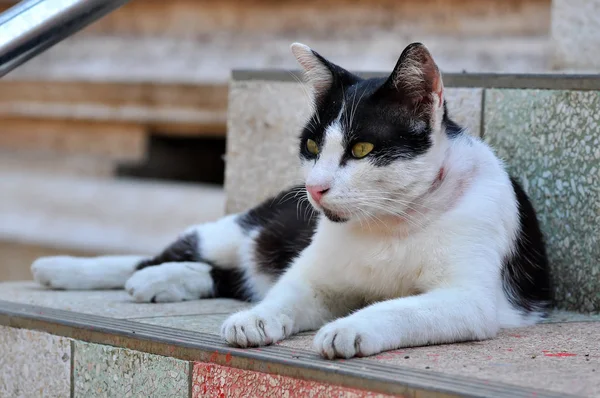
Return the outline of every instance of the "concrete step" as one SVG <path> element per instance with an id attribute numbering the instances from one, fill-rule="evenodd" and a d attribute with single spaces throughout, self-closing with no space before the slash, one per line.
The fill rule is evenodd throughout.
<path id="1" fill-rule="evenodd" d="M 600 318 L 558 311 L 547 323 L 525 329 L 503 330 L 495 340 L 397 350 L 362 359 L 328 361 L 320 359 L 311 349 L 313 333 L 305 333 L 271 347 L 243 350 L 224 346 L 218 334 L 221 322 L 230 314 L 248 306 L 231 300 L 205 300 L 166 304 L 134 304 L 124 291 L 70 292 L 48 291 L 32 283 L 1 283 L 0 291 L 0 395 L 7 396 L 79 396 L 276 397 L 499 397 L 600 397 L 600 352 L 597 342 L 600 337 Z"/>

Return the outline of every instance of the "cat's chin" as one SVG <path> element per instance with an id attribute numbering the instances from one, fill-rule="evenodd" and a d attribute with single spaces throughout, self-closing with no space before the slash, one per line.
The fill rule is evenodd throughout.
<path id="1" fill-rule="evenodd" d="M 333 222 L 340 223 L 347 222 L 349 219 L 335 213 L 327 209 L 323 208 L 321 208 L 322 213 L 324 214 L 327 219 Z"/>

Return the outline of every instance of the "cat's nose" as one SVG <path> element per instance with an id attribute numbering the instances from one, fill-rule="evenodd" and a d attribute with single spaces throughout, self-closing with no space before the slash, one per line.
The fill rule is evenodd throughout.
<path id="1" fill-rule="evenodd" d="M 306 185 L 306 189 L 312 198 L 316 203 L 320 203 L 320 200 L 321 202 L 323 196 L 329 191 L 330 187 L 325 185 Z"/>

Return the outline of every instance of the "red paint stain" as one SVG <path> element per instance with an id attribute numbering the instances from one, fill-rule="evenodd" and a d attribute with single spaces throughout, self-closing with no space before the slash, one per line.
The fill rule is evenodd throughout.
<path id="1" fill-rule="evenodd" d="M 521 338 L 524 336 L 517 334 L 510 334 L 509 336 L 516 338 Z"/>
<path id="2" fill-rule="evenodd" d="M 232 359 L 232 355 L 230 352 L 226 354 L 225 361 L 226 364 L 230 364 L 230 363 Z"/>
<path id="3" fill-rule="evenodd" d="M 489 360 L 493 359 L 493 357 L 491 356 L 487 356 L 486 359 Z"/>
<path id="4" fill-rule="evenodd" d="M 507 351 L 512 352 L 513 352 L 513 349 L 512 348 L 508 348 Z"/>
<path id="5" fill-rule="evenodd" d="M 555 353 L 550 353 L 546 351 L 545 353 L 544 351 L 544 355 L 548 357 L 572 357 L 577 355 L 578 354 L 565 352 Z"/>
<path id="6" fill-rule="evenodd" d="M 210 362 L 216 362 L 219 356 L 219 354 L 216 350 L 214 353 L 212 353 L 209 359 Z"/>
<path id="7" fill-rule="evenodd" d="M 357 398 L 392 398 L 392 396 L 365 391 L 334 385 L 255 371 L 244 370 L 211 363 L 194 362 L 193 375 L 192 398 L 198 398 L 213 397 L 217 398 L 238 397 L 278 397 L 285 396 L 291 398 L 302 398 L 307 396 L 316 397 L 338 397 L 351 396 Z"/>

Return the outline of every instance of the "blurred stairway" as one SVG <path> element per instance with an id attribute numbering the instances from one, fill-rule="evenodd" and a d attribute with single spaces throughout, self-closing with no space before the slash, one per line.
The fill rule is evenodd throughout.
<path id="1" fill-rule="evenodd" d="M 29 278 L 28 263 L 37 256 L 59 252 L 78 253 L 98 253 L 127 250 L 128 246 L 107 238 L 118 224 L 142 225 L 151 224 L 154 228 L 123 227 L 122 240 L 135 240 L 130 249 L 151 249 L 183 225 L 215 218 L 223 213 L 224 195 L 221 186 L 223 180 L 228 82 L 231 69 L 297 69 L 288 47 L 292 41 L 303 41 L 351 70 L 389 70 L 408 41 L 420 40 L 430 46 L 444 71 L 492 71 L 515 72 L 545 70 L 548 64 L 550 0 L 449 0 L 403 1 L 383 0 L 283 1 L 258 0 L 253 2 L 194 0 L 132 0 L 129 4 L 0 79 L 0 257 L 10 259 L 0 267 L 0 280 Z M 119 217 L 133 196 L 144 204 L 128 212 L 127 220 Z M 165 203 L 147 196 L 147 192 L 166 194 L 171 202 Z M 79 212 L 99 215 L 79 224 Z M 84 246 L 74 243 L 72 230 L 80 231 Z M 146 182 L 128 183 L 124 177 L 144 178 Z M 0 9 L 11 7 L 16 1 L 0 1 Z M 163 224 L 166 213 L 175 222 Z M 100 192 L 98 197 L 88 196 L 90 192 Z"/>

